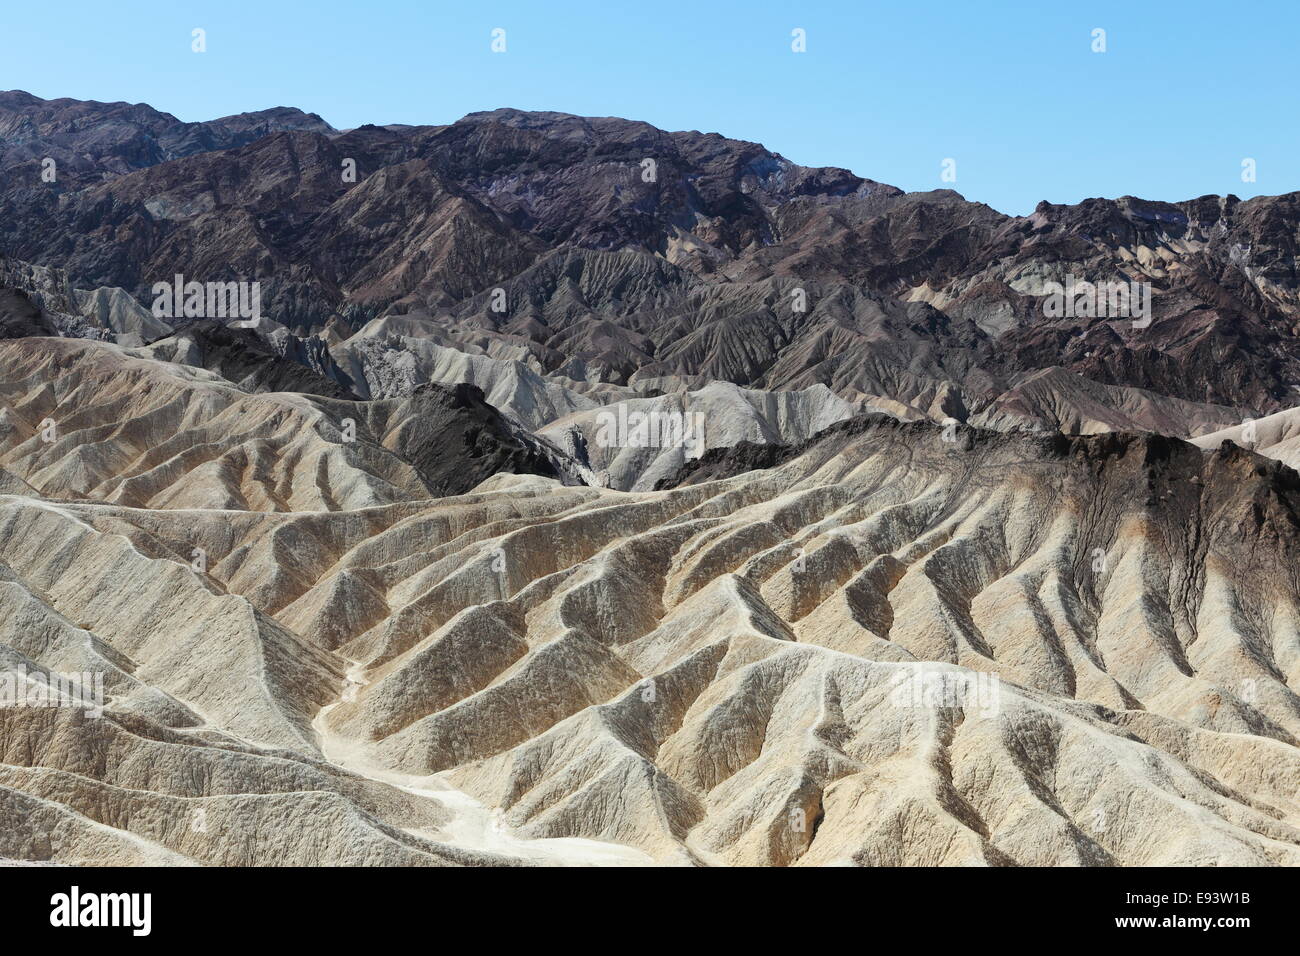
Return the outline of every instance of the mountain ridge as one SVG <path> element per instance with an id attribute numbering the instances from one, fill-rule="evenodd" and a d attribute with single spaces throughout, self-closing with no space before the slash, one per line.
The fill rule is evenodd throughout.
<path id="1" fill-rule="evenodd" d="M 174 120 L 143 105 L 40 101 L 8 93 L 8 124 L 1 123 L 0 255 L 63 270 L 83 288 L 117 287 L 146 303 L 152 283 L 178 272 L 208 281 L 258 280 L 266 313 L 302 338 L 338 322 L 355 331 L 381 315 L 426 315 L 448 328 L 449 344 L 512 350 L 540 372 L 625 386 L 640 378 L 700 376 L 754 388 L 829 387 L 850 401 L 875 396 L 966 419 L 1050 365 L 1104 387 L 1145 389 L 1184 401 L 1267 415 L 1290 406 L 1300 371 L 1300 193 L 1250 199 L 1205 196 L 1180 202 L 1090 199 L 1069 207 L 1042 202 L 1028 217 L 1009 217 L 947 189 L 909 194 L 842 169 L 801 167 L 755 143 L 692 131 L 666 132 L 637 121 L 502 109 L 471 114 L 449 125 L 333 128 L 316 116 L 285 107 L 185 126 L 166 156 L 136 133 Z M 1127 317 L 1051 318 L 1043 305 L 1046 288 L 1069 278 L 1146 284 L 1153 289 L 1150 325 L 1137 330 Z M 21 122 L 82 144 L 66 176 L 41 185 L 31 143 L 14 145 Z M 1048 427 L 1066 427 L 1087 415 L 1044 407 L 1027 412 Z M 356 183 L 342 175 L 346 160 L 356 161 Z"/>

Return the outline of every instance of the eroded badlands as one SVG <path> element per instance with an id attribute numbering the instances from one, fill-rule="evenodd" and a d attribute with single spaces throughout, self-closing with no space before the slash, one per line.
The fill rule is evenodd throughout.
<path id="1" fill-rule="evenodd" d="M 247 394 L 214 375 L 101 343 L 28 338 L 0 343 L 0 664 L 37 671 L 103 671 L 108 703 L 98 720 L 72 707 L 0 707 L 0 858 L 68 863 L 336 864 L 614 863 L 823 865 L 1300 864 L 1300 477 L 1229 442 L 1208 451 L 1171 439 L 1117 435 L 1042 438 L 864 416 L 835 424 L 767 469 L 740 471 L 741 452 L 714 451 L 668 490 L 627 492 L 564 483 L 546 449 L 434 394 L 439 432 L 413 442 L 404 430 L 429 421 L 403 398 L 363 404 L 307 395 Z M 357 441 L 341 438 L 346 417 L 357 419 Z"/>

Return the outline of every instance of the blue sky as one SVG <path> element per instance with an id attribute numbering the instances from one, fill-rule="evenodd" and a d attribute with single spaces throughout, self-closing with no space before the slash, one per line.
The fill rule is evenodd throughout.
<path id="1" fill-rule="evenodd" d="M 72 0 L 54 9 L 38 3 L 6 3 L 0 85 L 44 96 L 145 102 L 189 121 L 284 104 L 314 111 L 340 129 L 368 122 L 448 123 L 468 112 L 506 106 L 642 119 L 665 129 L 697 129 L 757 141 L 803 165 L 833 165 L 910 190 L 949 187 L 1007 213 L 1027 214 L 1040 199 L 1058 202 L 1128 194 L 1176 201 L 1209 193 L 1274 194 L 1300 189 L 1297 57 L 1300 5 L 1286 0 L 1095 2 L 963 0 L 652 3 L 535 1 L 519 3 L 372 0 L 368 2 L 90 2 Z M 208 52 L 191 53 L 191 29 L 206 29 Z M 506 29 L 506 54 L 491 53 L 491 30 Z M 791 30 L 806 30 L 807 53 L 791 52 Z M 956 183 L 940 182 L 942 161 L 956 159 Z M 1257 182 L 1242 182 L 1242 159 L 1256 160 Z M 1106 30 L 1106 53 L 1091 52 L 1093 29 Z"/>

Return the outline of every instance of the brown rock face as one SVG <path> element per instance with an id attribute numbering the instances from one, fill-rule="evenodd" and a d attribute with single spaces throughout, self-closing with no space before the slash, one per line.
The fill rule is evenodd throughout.
<path id="1" fill-rule="evenodd" d="M 684 376 L 764 388 L 802 388 L 821 382 L 848 398 L 878 395 L 940 417 L 996 421 L 1009 401 L 1023 421 L 1085 432 L 1092 416 L 1065 398 L 1017 406 L 1009 394 L 1034 372 L 1061 367 L 1078 388 L 1140 389 L 1230 413 L 1187 412 L 1187 435 L 1287 407 L 1300 370 L 1297 195 L 1254 199 L 1207 197 L 1180 203 L 1095 199 L 1071 207 L 1042 204 L 1028 217 L 1007 217 L 946 190 L 911 195 L 838 169 L 803 168 L 752 143 L 692 132 L 667 133 L 640 122 L 504 110 L 472 115 L 446 127 L 365 127 L 340 133 L 313 115 L 285 108 L 189 125 L 144 106 L 54 101 L 9 92 L 0 99 L 0 253 L 65 270 L 81 288 L 122 287 L 147 304 L 151 284 L 180 273 L 206 281 L 258 280 L 266 314 L 304 335 L 341 315 L 355 328 L 384 311 L 432 315 L 460 345 L 523 351 L 538 370 L 611 383 Z M 1150 284 L 1150 325 L 1117 315 L 1048 316 L 1044 283 L 1076 281 Z M 63 172 L 54 184 L 39 179 L 39 157 L 59 159 Z M 1164 412 L 1134 422 L 1127 412 L 1102 426 L 1153 428 Z M 1103 404 L 1132 405 L 1132 398 L 1113 393 Z"/>

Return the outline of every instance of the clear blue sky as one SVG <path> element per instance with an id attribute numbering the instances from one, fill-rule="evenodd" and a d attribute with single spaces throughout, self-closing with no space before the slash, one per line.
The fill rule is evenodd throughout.
<path id="1" fill-rule="evenodd" d="M 1128 194 L 1173 201 L 1210 193 L 1275 194 L 1300 189 L 1300 123 L 1297 55 L 1300 7 L 1294 0 L 1070 2 L 1059 0 L 864 0 L 836 2 L 667 2 L 531 0 L 515 3 L 424 0 L 187 3 L 176 0 L 73 1 L 55 6 L 10 0 L 2 14 L 5 53 L 0 59 L 0 88 L 23 88 L 39 96 L 145 102 L 188 121 L 285 104 L 318 113 L 340 129 L 368 122 L 447 123 L 469 112 L 505 106 L 641 119 L 667 129 L 699 129 L 757 141 L 803 165 L 833 165 L 910 190 L 938 188 L 943 159 L 957 160 L 957 191 L 1006 212 L 1025 214 L 1041 199 L 1059 202 Z M 192 28 L 207 30 L 207 53 L 190 52 Z M 807 53 L 791 53 L 791 29 L 807 30 Z M 492 54 L 490 32 L 505 28 L 507 53 Z M 1241 182 L 1241 161 L 1257 160 L 1257 183 Z M 1107 53 L 1093 53 L 1091 31 L 1106 29 Z"/>

